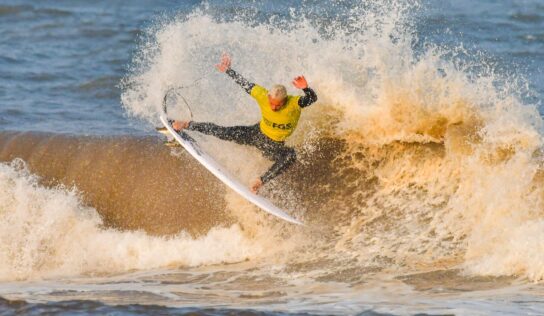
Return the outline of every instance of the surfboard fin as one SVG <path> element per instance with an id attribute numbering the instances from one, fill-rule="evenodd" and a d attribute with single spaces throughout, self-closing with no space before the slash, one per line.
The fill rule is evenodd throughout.
<path id="1" fill-rule="evenodd" d="M 167 136 L 171 135 L 170 134 L 167 129 L 166 127 L 158 127 L 157 126 L 156 131 Z"/>
<path id="2" fill-rule="evenodd" d="M 173 140 L 169 141 L 164 141 L 164 144 L 168 147 L 175 148 L 182 147 L 177 141 Z"/>

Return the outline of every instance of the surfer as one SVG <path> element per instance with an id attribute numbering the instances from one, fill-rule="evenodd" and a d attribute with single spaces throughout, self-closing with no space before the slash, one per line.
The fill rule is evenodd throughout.
<path id="1" fill-rule="evenodd" d="M 222 139 L 240 144 L 253 146 L 259 149 L 265 157 L 275 162 L 261 177 L 252 182 L 250 188 L 253 193 L 257 193 L 261 186 L 282 173 L 296 161 L 296 154 L 294 149 L 285 145 L 285 140 L 294 132 L 300 117 L 301 109 L 310 105 L 317 100 L 317 95 L 309 86 L 304 76 L 296 76 L 292 82 L 295 87 L 304 91 L 304 96 L 292 96 L 287 94 L 285 86 L 277 84 L 268 90 L 261 86 L 250 82 L 231 68 L 231 57 L 225 53 L 216 68 L 230 77 L 255 99 L 260 108 L 262 116 L 260 123 L 248 126 L 236 126 L 226 127 L 206 122 L 182 121 L 176 121 L 171 125 L 177 132 L 184 129 L 196 131 Z"/>

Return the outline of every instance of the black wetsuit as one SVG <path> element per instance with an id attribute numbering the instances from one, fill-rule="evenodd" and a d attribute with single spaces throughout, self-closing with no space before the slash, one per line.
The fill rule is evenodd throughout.
<path id="1" fill-rule="evenodd" d="M 235 126 L 227 127 L 221 126 L 211 123 L 206 123 L 190 122 L 187 129 L 214 136 L 220 139 L 235 142 L 239 144 L 253 146 L 259 149 L 265 157 L 275 162 L 270 169 L 259 178 L 264 184 L 283 172 L 296 161 L 296 154 L 294 149 L 285 145 L 285 142 L 275 141 L 262 133 L 258 124 L 247 126 Z M 251 91 L 255 84 L 251 83 L 233 70 L 229 69 L 225 72 L 238 83 L 250 95 Z M 306 94 L 299 99 L 298 103 L 301 108 L 307 107 L 317 100 L 317 96 L 311 88 L 306 88 L 302 90 Z"/>

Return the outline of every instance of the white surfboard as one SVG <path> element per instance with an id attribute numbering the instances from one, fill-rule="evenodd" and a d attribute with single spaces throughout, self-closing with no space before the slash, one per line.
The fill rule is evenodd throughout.
<path id="1" fill-rule="evenodd" d="M 293 224 L 303 225 L 302 222 L 295 219 L 266 199 L 252 192 L 238 181 L 211 157 L 204 152 L 198 145 L 196 141 L 183 131 L 179 133 L 176 132 L 169 123 L 165 113 L 160 116 L 160 120 L 171 135 L 181 146 L 209 171 L 225 184 L 246 199 L 266 212 Z"/>

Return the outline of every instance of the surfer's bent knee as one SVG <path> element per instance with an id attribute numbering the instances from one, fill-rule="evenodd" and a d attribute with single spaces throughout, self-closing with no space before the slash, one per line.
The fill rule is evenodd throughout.
<path id="1" fill-rule="evenodd" d="M 293 148 L 287 147 L 284 155 L 284 160 L 286 165 L 290 165 L 294 163 L 296 161 L 297 157 L 296 152 Z"/>

